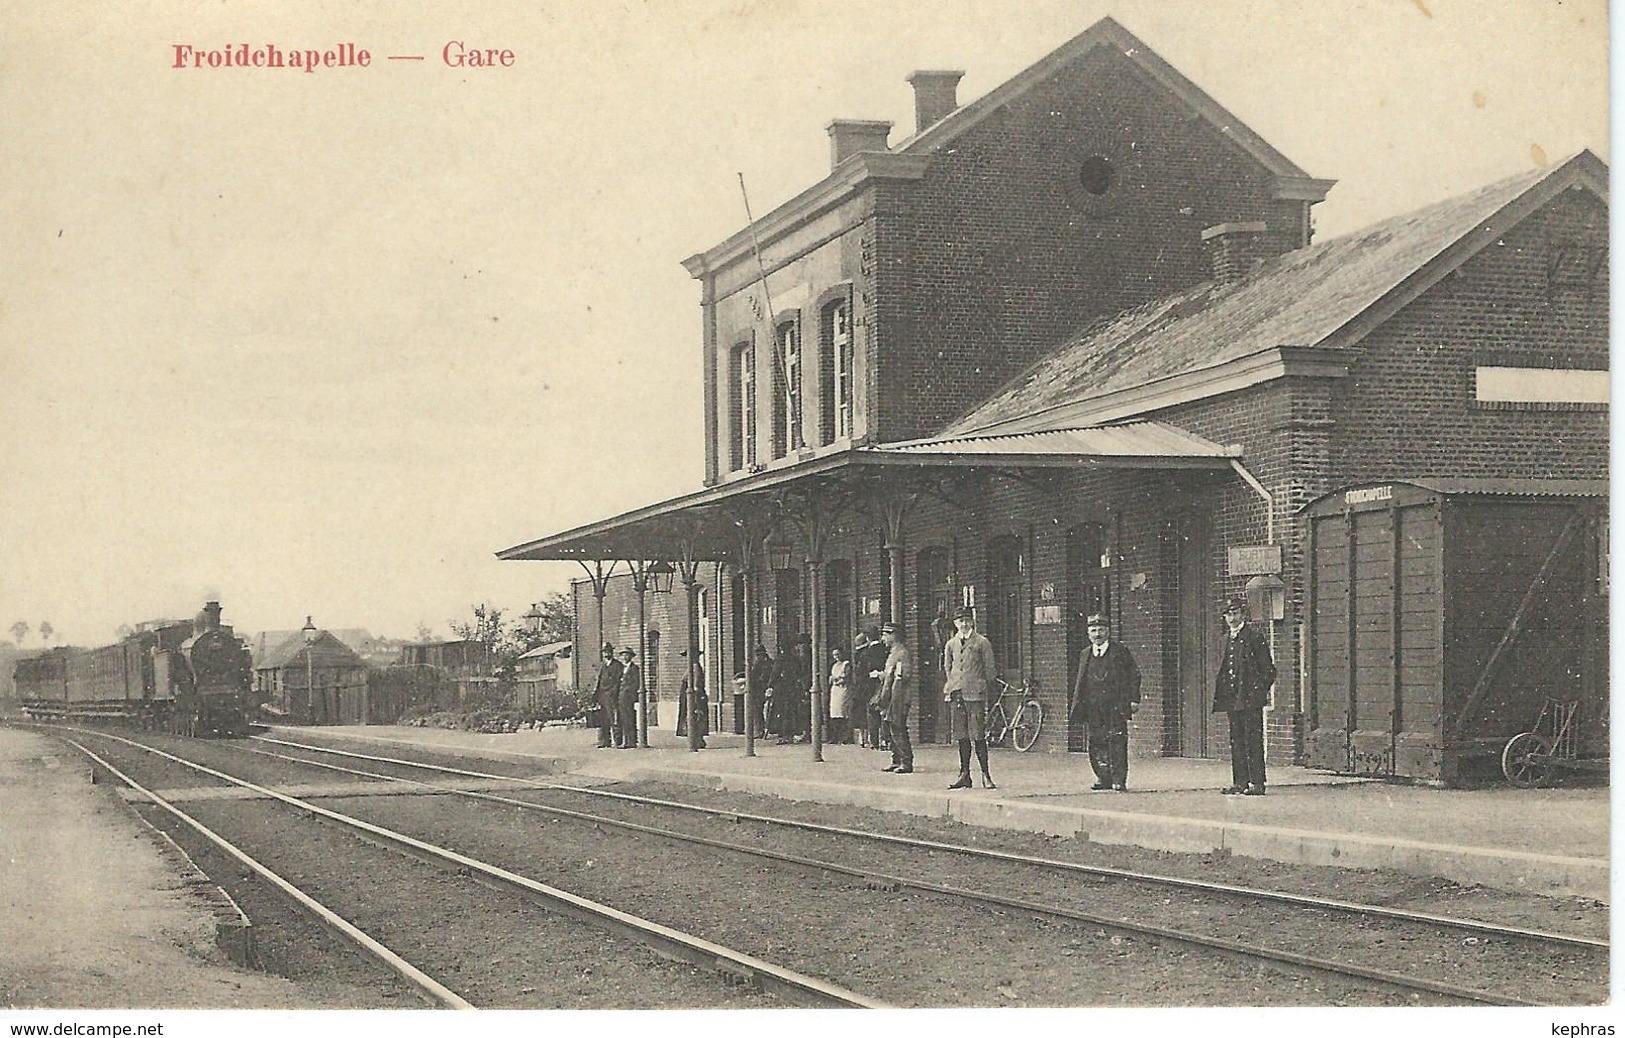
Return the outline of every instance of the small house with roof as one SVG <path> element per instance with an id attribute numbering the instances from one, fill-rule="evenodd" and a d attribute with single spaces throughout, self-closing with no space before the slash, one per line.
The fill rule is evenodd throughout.
<path id="1" fill-rule="evenodd" d="M 302 632 L 295 631 L 254 663 L 255 691 L 264 711 L 280 723 L 321 725 L 370 723 L 368 695 L 368 665 L 359 655 L 330 631 L 318 631 L 308 645 Z"/>

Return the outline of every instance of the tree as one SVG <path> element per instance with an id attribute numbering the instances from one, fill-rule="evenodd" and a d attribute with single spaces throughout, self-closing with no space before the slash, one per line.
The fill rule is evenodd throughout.
<path id="1" fill-rule="evenodd" d="M 499 706 L 511 700 L 514 664 L 518 656 L 511 651 L 512 633 L 504 630 L 502 608 L 484 603 L 471 606 L 474 620 L 449 620 L 448 625 L 454 636 L 463 640 L 481 643 L 484 647 L 482 658 L 484 673 L 480 676 L 496 678 L 492 692 L 493 702 L 484 705 Z"/>
<path id="2" fill-rule="evenodd" d="M 20 646 L 31 629 L 30 625 L 24 621 L 16 621 L 10 628 L 10 632 L 14 637 Z"/>
<path id="3" fill-rule="evenodd" d="M 42 640 L 48 644 L 55 632 L 53 627 L 48 620 L 42 620 L 39 625 L 38 632 Z"/>
<path id="4" fill-rule="evenodd" d="M 433 631 L 426 623 L 419 621 L 416 626 L 415 636 L 415 640 L 419 642 L 430 642 L 435 640 Z"/>
<path id="5" fill-rule="evenodd" d="M 473 622 L 454 620 L 448 621 L 448 625 L 455 636 L 464 640 L 482 642 L 489 649 L 494 649 L 504 639 L 503 620 L 503 609 L 483 603 L 471 607 L 474 618 Z"/>

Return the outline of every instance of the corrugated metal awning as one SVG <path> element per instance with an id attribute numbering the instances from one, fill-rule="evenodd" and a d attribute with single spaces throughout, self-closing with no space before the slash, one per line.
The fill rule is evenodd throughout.
<path id="1" fill-rule="evenodd" d="M 820 491 L 886 481 L 899 473 L 975 469 L 1010 471 L 1079 468 L 1228 470 L 1239 452 L 1164 423 L 1143 421 L 1115 425 L 1037 430 L 1018 434 L 931 438 L 826 451 L 734 478 L 720 484 L 497 552 L 502 560 L 564 560 L 680 558 L 679 539 L 701 559 L 727 559 L 736 543 L 735 524 L 740 511 L 787 492 Z"/>
<path id="2" fill-rule="evenodd" d="M 1167 424 L 1152 420 L 1111 425 L 1055 429 L 997 435 L 942 437 L 882 445 L 868 450 L 883 455 L 906 455 L 945 461 L 957 458 L 964 464 L 992 464 L 997 458 L 1023 464 L 1123 467 L 1227 467 L 1230 459 L 1239 457 L 1240 452 Z"/>

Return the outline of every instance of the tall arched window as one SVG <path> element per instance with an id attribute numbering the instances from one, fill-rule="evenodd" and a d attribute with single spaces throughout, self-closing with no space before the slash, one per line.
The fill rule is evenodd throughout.
<path id="1" fill-rule="evenodd" d="M 735 346 L 730 355 L 730 471 L 752 466 L 756 461 L 756 375 L 753 343 L 746 341 Z"/>
<path id="2" fill-rule="evenodd" d="M 986 633 L 993 646 L 996 659 L 1002 672 L 1024 672 L 1023 634 L 1026 599 L 1026 561 L 1024 541 L 1017 535 L 995 538 L 988 545 L 988 584 Z"/>
<path id="3" fill-rule="evenodd" d="M 775 336 L 778 364 L 776 372 L 774 447 L 774 457 L 781 457 L 805 444 L 802 428 L 803 409 L 802 364 L 800 337 L 797 321 L 791 320 L 779 324 Z"/>
<path id="4" fill-rule="evenodd" d="M 820 425 L 821 442 L 826 444 L 853 435 L 853 341 L 849 303 L 843 299 L 824 306 L 820 316 L 821 351 L 819 371 L 821 408 Z"/>

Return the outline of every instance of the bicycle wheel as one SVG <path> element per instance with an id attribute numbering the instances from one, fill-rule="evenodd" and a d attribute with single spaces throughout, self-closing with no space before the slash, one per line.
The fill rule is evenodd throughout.
<path id="1" fill-rule="evenodd" d="M 1024 704 L 1015 719 L 1013 726 L 1012 742 L 1015 749 L 1020 752 L 1024 752 L 1031 748 L 1040 733 L 1043 717 L 1041 704 L 1035 699 Z"/>

